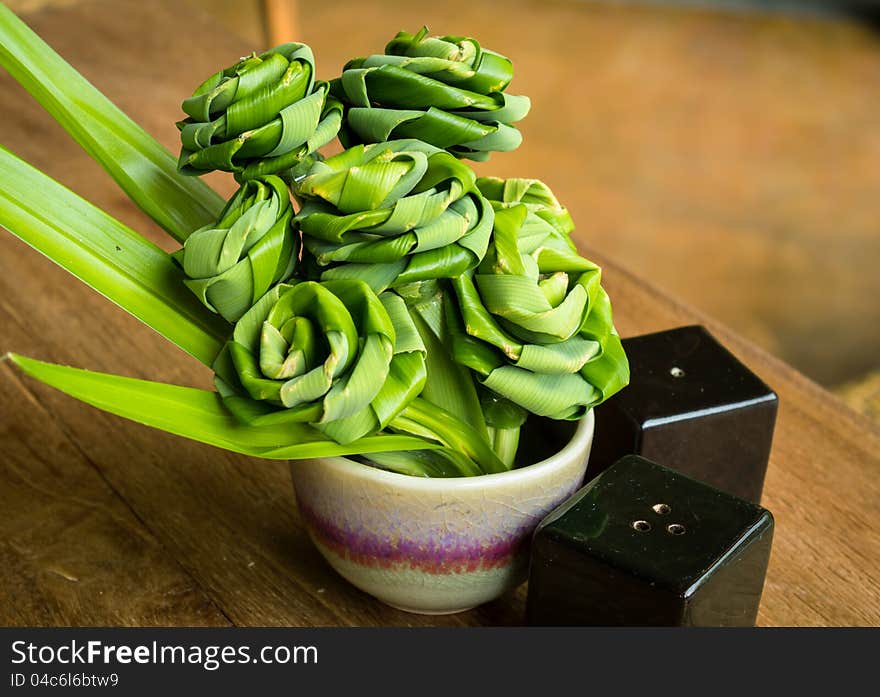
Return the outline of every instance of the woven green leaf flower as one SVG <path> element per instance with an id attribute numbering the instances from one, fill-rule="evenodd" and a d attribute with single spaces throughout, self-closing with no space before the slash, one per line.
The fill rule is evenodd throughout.
<path id="1" fill-rule="evenodd" d="M 246 58 L 207 79 L 183 105 L 180 158 L 175 159 L 0 4 L 0 62 L 110 174 L 129 196 L 184 247 L 172 256 L 0 147 L 0 224 L 214 371 L 216 392 L 54 365 L 12 353 L 2 357 L 25 373 L 93 406 L 148 426 L 244 455 L 283 460 L 340 456 L 370 457 L 370 464 L 416 476 L 466 476 L 504 472 L 516 466 L 520 429 L 527 411 L 551 418 L 575 419 L 628 383 L 628 367 L 596 265 L 580 256 L 571 239 L 572 219 L 545 185 L 533 179 L 479 179 L 460 158 L 480 159 L 518 146 L 522 138 L 513 124 L 528 113 L 529 99 L 505 94 L 513 74 L 511 61 L 465 37 L 399 33 L 383 54 L 352 60 L 334 83 L 316 81 L 312 50 L 294 42 Z M 242 187 L 226 205 L 210 188 L 186 176 L 219 169 L 232 172 Z M 343 128 L 341 139 L 350 149 L 324 162 L 317 151 Z M 295 217 L 286 182 L 291 183 L 301 208 Z"/>
<path id="2" fill-rule="evenodd" d="M 581 257 L 555 224 L 566 218 L 553 197 L 542 203 L 528 197 L 523 182 L 514 180 L 507 192 L 517 191 L 523 203 L 492 201 L 496 208 L 493 239 L 485 258 L 477 269 L 452 280 L 455 296 L 446 305 L 455 359 L 475 371 L 484 387 L 538 415 L 559 419 L 579 419 L 588 409 L 602 402 L 627 384 L 629 377 L 628 363 L 612 321 L 610 300 L 601 285 L 600 267 Z M 488 183 L 482 187 L 488 193 L 497 193 Z M 543 234 L 534 233 L 543 222 Z"/>
<path id="3" fill-rule="evenodd" d="M 286 184 L 278 177 L 271 175 L 245 182 L 224 209 L 217 223 L 196 230 L 186 240 L 184 247 L 173 255 L 188 277 L 184 282 L 208 308 L 232 322 L 238 320 L 272 285 L 289 277 L 295 266 L 298 248 L 298 238 L 291 226 L 293 210 Z"/>
<path id="4" fill-rule="evenodd" d="M 294 193 L 303 205 L 296 219 L 302 229 L 304 245 L 316 262 L 322 278 L 361 278 L 377 290 L 423 280 L 456 276 L 476 266 L 486 253 L 494 216 L 492 206 L 477 190 L 473 170 L 444 151 L 417 140 L 402 140 L 351 148 L 322 162 L 315 162 L 306 177 L 294 184 Z"/>
<path id="5" fill-rule="evenodd" d="M 538 237 L 539 241 L 529 239 L 520 241 L 520 246 L 547 246 L 552 238 L 572 251 L 576 249 L 570 235 L 575 226 L 569 212 L 559 202 L 549 187 L 540 180 L 519 178 L 502 179 L 495 177 L 482 177 L 477 179 L 477 186 L 483 195 L 492 202 L 495 208 L 508 208 L 523 204 L 528 212 L 519 233 L 520 238 Z"/>
<path id="6" fill-rule="evenodd" d="M 360 280 L 333 281 L 279 284 L 266 294 L 236 324 L 233 336 L 215 365 L 217 387 L 230 411 L 240 420 L 251 425 L 264 425 L 286 421 L 311 424 L 341 444 L 380 431 L 420 393 L 425 381 L 425 348 L 402 299 L 391 291 L 378 295 Z"/>
<path id="7" fill-rule="evenodd" d="M 335 137 L 341 124 L 342 106 L 336 99 L 328 96 L 329 84 L 314 79 L 315 65 L 311 48 L 300 43 L 287 43 L 259 55 L 254 54 L 209 78 L 181 105 L 188 118 L 177 124 L 181 134 L 182 148 L 178 164 L 180 171 L 187 174 L 198 174 L 214 170 L 233 171 L 240 181 L 266 174 L 285 172 L 308 160 L 310 155 Z"/>
<path id="8" fill-rule="evenodd" d="M 513 63 L 506 57 L 483 48 L 472 38 L 454 36 L 428 37 L 426 27 L 416 34 L 401 32 L 386 46 L 385 54 L 355 59 L 346 64 L 342 76 L 331 83 L 332 93 L 343 101 L 348 108 L 343 131 L 340 136 L 345 144 L 378 142 L 403 138 L 416 138 L 448 150 L 457 156 L 484 161 L 492 151 L 511 151 L 518 147 L 522 139 L 520 132 L 512 124 L 525 117 L 531 105 L 526 96 L 509 95 L 504 92 L 513 77 Z"/>

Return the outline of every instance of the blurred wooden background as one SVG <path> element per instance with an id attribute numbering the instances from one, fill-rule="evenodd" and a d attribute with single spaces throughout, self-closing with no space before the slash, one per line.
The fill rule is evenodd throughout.
<path id="1" fill-rule="evenodd" d="M 313 45 L 321 78 L 333 77 L 349 57 L 379 52 L 398 29 L 414 30 L 426 23 L 434 34 L 467 33 L 514 59 L 518 71 L 510 91 L 531 95 L 534 109 L 523 123 L 524 147 L 477 166 L 481 173 L 544 178 L 567 206 L 591 245 L 690 304 L 708 312 L 848 400 L 854 407 L 880 418 L 880 134 L 880 34 L 868 22 L 804 13 L 710 10 L 665 3 L 604 3 L 572 0 L 528 1 L 472 0 L 466 3 L 424 3 L 393 0 L 345 0 L 308 4 L 287 0 L 186 0 L 248 40 L 257 51 L 291 38 Z M 89 0 L 12 0 L 9 5 L 19 12 Z M 193 37 L 193 44 L 180 48 L 182 59 L 207 37 Z"/>

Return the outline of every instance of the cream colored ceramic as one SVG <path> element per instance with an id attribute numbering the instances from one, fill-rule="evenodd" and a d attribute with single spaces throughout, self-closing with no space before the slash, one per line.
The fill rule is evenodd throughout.
<path id="1" fill-rule="evenodd" d="M 392 606 L 412 612 L 438 614 L 462 611 L 496 598 L 525 580 L 528 562 L 528 545 L 533 531 L 542 518 L 583 483 L 594 427 L 594 418 L 591 411 L 580 422 L 571 440 L 551 458 L 509 472 L 466 478 L 433 479 L 413 477 L 380 470 L 345 458 L 328 458 L 291 462 L 292 478 L 301 515 L 316 546 L 331 565 L 352 584 Z"/>

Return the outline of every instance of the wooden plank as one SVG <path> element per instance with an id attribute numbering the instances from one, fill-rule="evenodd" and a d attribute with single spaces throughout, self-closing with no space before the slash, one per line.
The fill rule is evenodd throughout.
<path id="1" fill-rule="evenodd" d="M 28 380 L 27 389 L 89 462 L 223 614 L 236 624 L 343 625 L 415 625 L 512 624 L 521 621 L 523 591 L 467 614 L 445 618 L 427 618 L 394 611 L 355 590 L 335 575 L 312 548 L 298 518 L 286 466 L 238 457 L 163 434 L 102 414 Z M 780 393 L 781 407 L 764 502 L 777 517 L 777 536 L 759 621 L 763 624 L 880 624 L 879 541 L 871 526 L 878 513 L 878 434 L 820 388 L 719 325 L 673 301 L 614 264 L 602 259 L 620 330 L 625 336 L 700 320 Z M 88 3 L 74 9 L 34 15 L 32 24 L 48 41 L 169 147 L 177 147 L 173 124 L 180 100 L 199 80 L 247 49 L 240 41 L 226 35 L 207 17 L 190 15 L 164 0 L 145 7 L 126 5 L 126 13 L 106 12 L 106 3 Z M 208 386 L 210 374 L 103 299 L 71 281 L 63 272 L 6 234 L 0 237 L 0 296 L 3 300 L 1 348 L 84 367 L 182 384 Z M 163 244 L 171 248 L 60 130 L 3 75 L 0 90 L 18 108 L 2 114 L 4 144 Z M 19 469 L 41 460 L 54 470 L 71 468 L 38 420 L 4 437 L 20 452 Z M 16 580 L 18 612 L 9 623 L 54 624 L 64 612 L 39 609 L 50 601 Z M 83 593 L 83 604 L 96 603 L 95 621 L 138 623 L 144 620 L 137 613 L 125 615 L 125 597 L 101 606 L 94 586 Z M 32 410 L 4 398 L 0 411 L 4 423 L 27 422 Z M 213 37 L 183 63 L 175 52 L 193 36 Z M 121 568 L 94 569 L 96 584 L 112 585 L 126 576 Z M 15 473 L 0 471 L 0 492 L 15 492 Z M 0 583 L 22 576 L 15 563 L 0 566 Z M 8 369 L 0 378 L 5 394 L 21 393 Z M 56 518 L 36 509 L 22 520 L 47 525 Z M 72 476 L 65 489 L 82 498 L 86 489 Z M 71 552 L 65 563 L 85 563 L 89 554 Z M 134 45 L 133 27 L 154 26 Z M 188 623 L 185 610 L 168 623 Z M 228 179 L 217 177 L 219 187 L 233 188 Z"/>
<path id="2" fill-rule="evenodd" d="M 297 0 L 263 0 L 262 5 L 267 38 L 269 46 L 274 46 L 286 42 L 299 40 L 300 33 L 299 4 Z"/>
<path id="3" fill-rule="evenodd" d="M 229 622 L 100 475 L 76 445 L 66 436 L 55 415 L 40 404 L 7 365 L 0 368 L 0 441 L 4 445 L 0 466 L 0 625 L 164 625 L 175 624 L 223 626 Z M 7 326 L 18 320 L 0 304 L 0 322 Z"/>

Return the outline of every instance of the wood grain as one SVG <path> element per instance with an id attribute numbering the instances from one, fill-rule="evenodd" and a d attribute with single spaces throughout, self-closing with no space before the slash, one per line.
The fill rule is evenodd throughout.
<path id="1" fill-rule="evenodd" d="M 25 624 L 447 625 L 516 624 L 522 620 L 523 590 L 469 613 L 442 618 L 411 615 L 386 607 L 343 582 L 312 549 L 298 517 L 286 465 L 231 455 L 103 414 L 3 368 L 0 372 L 3 465 L 0 469 L 0 623 Z M 813 383 L 716 322 L 676 302 L 610 260 L 600 258 L 620 331 L 629 335 L 695 322 L 703 323 L 779 393 L 781 406 L 763 503 L 776 515 L 777 531 L 759 622 L 765 625 L 880 625 L 880 540 L 874 526 L 880 512 L 880 438 L 870 425 Z M 147 5 L 129 4 L 125 13 L 107 12 L 104 1 L 34 15 L 27 19 L 55 48 L 172 150 L 176 147 L 175 121 L 180 98 L 206 75 L 250 48 L 227 34 L 206 15 L 187 13 L 164 0 Z M 42 359 L 180 384 L 208 386 L 209 372 L 6 233 L 0 239 L 0 350 L 14 350 Z M 114 187 L 112 183 L 6 75 L 0 77 L 0 93 L 17 108 L 0 113 L 4 144 L 170 250 L 171 245 Z M 182 62 L 175 53 L 193 35 L 215 37 Z M 153 26 L 133 43 L 133 27 Z M 215 177 L 218 188 L 230 192 L 231 182 Z"/>
<path id="2" fill-rule="evenodd" d="M 4 405 L 0 437 L 4 449 L 0 468 L 0 566 L 3 570 L 0 586 L 0 625 L 95 625 L 118 624 L 151 625 L 226 625 L 230 622 L 150 532 L 136 514 L 112 489 L 56 419 L 6 365 L 0 369 L 0 399 Z M 4 307 L 0 309 L 0 320 L 6 325 L 17 321 Z"/>

